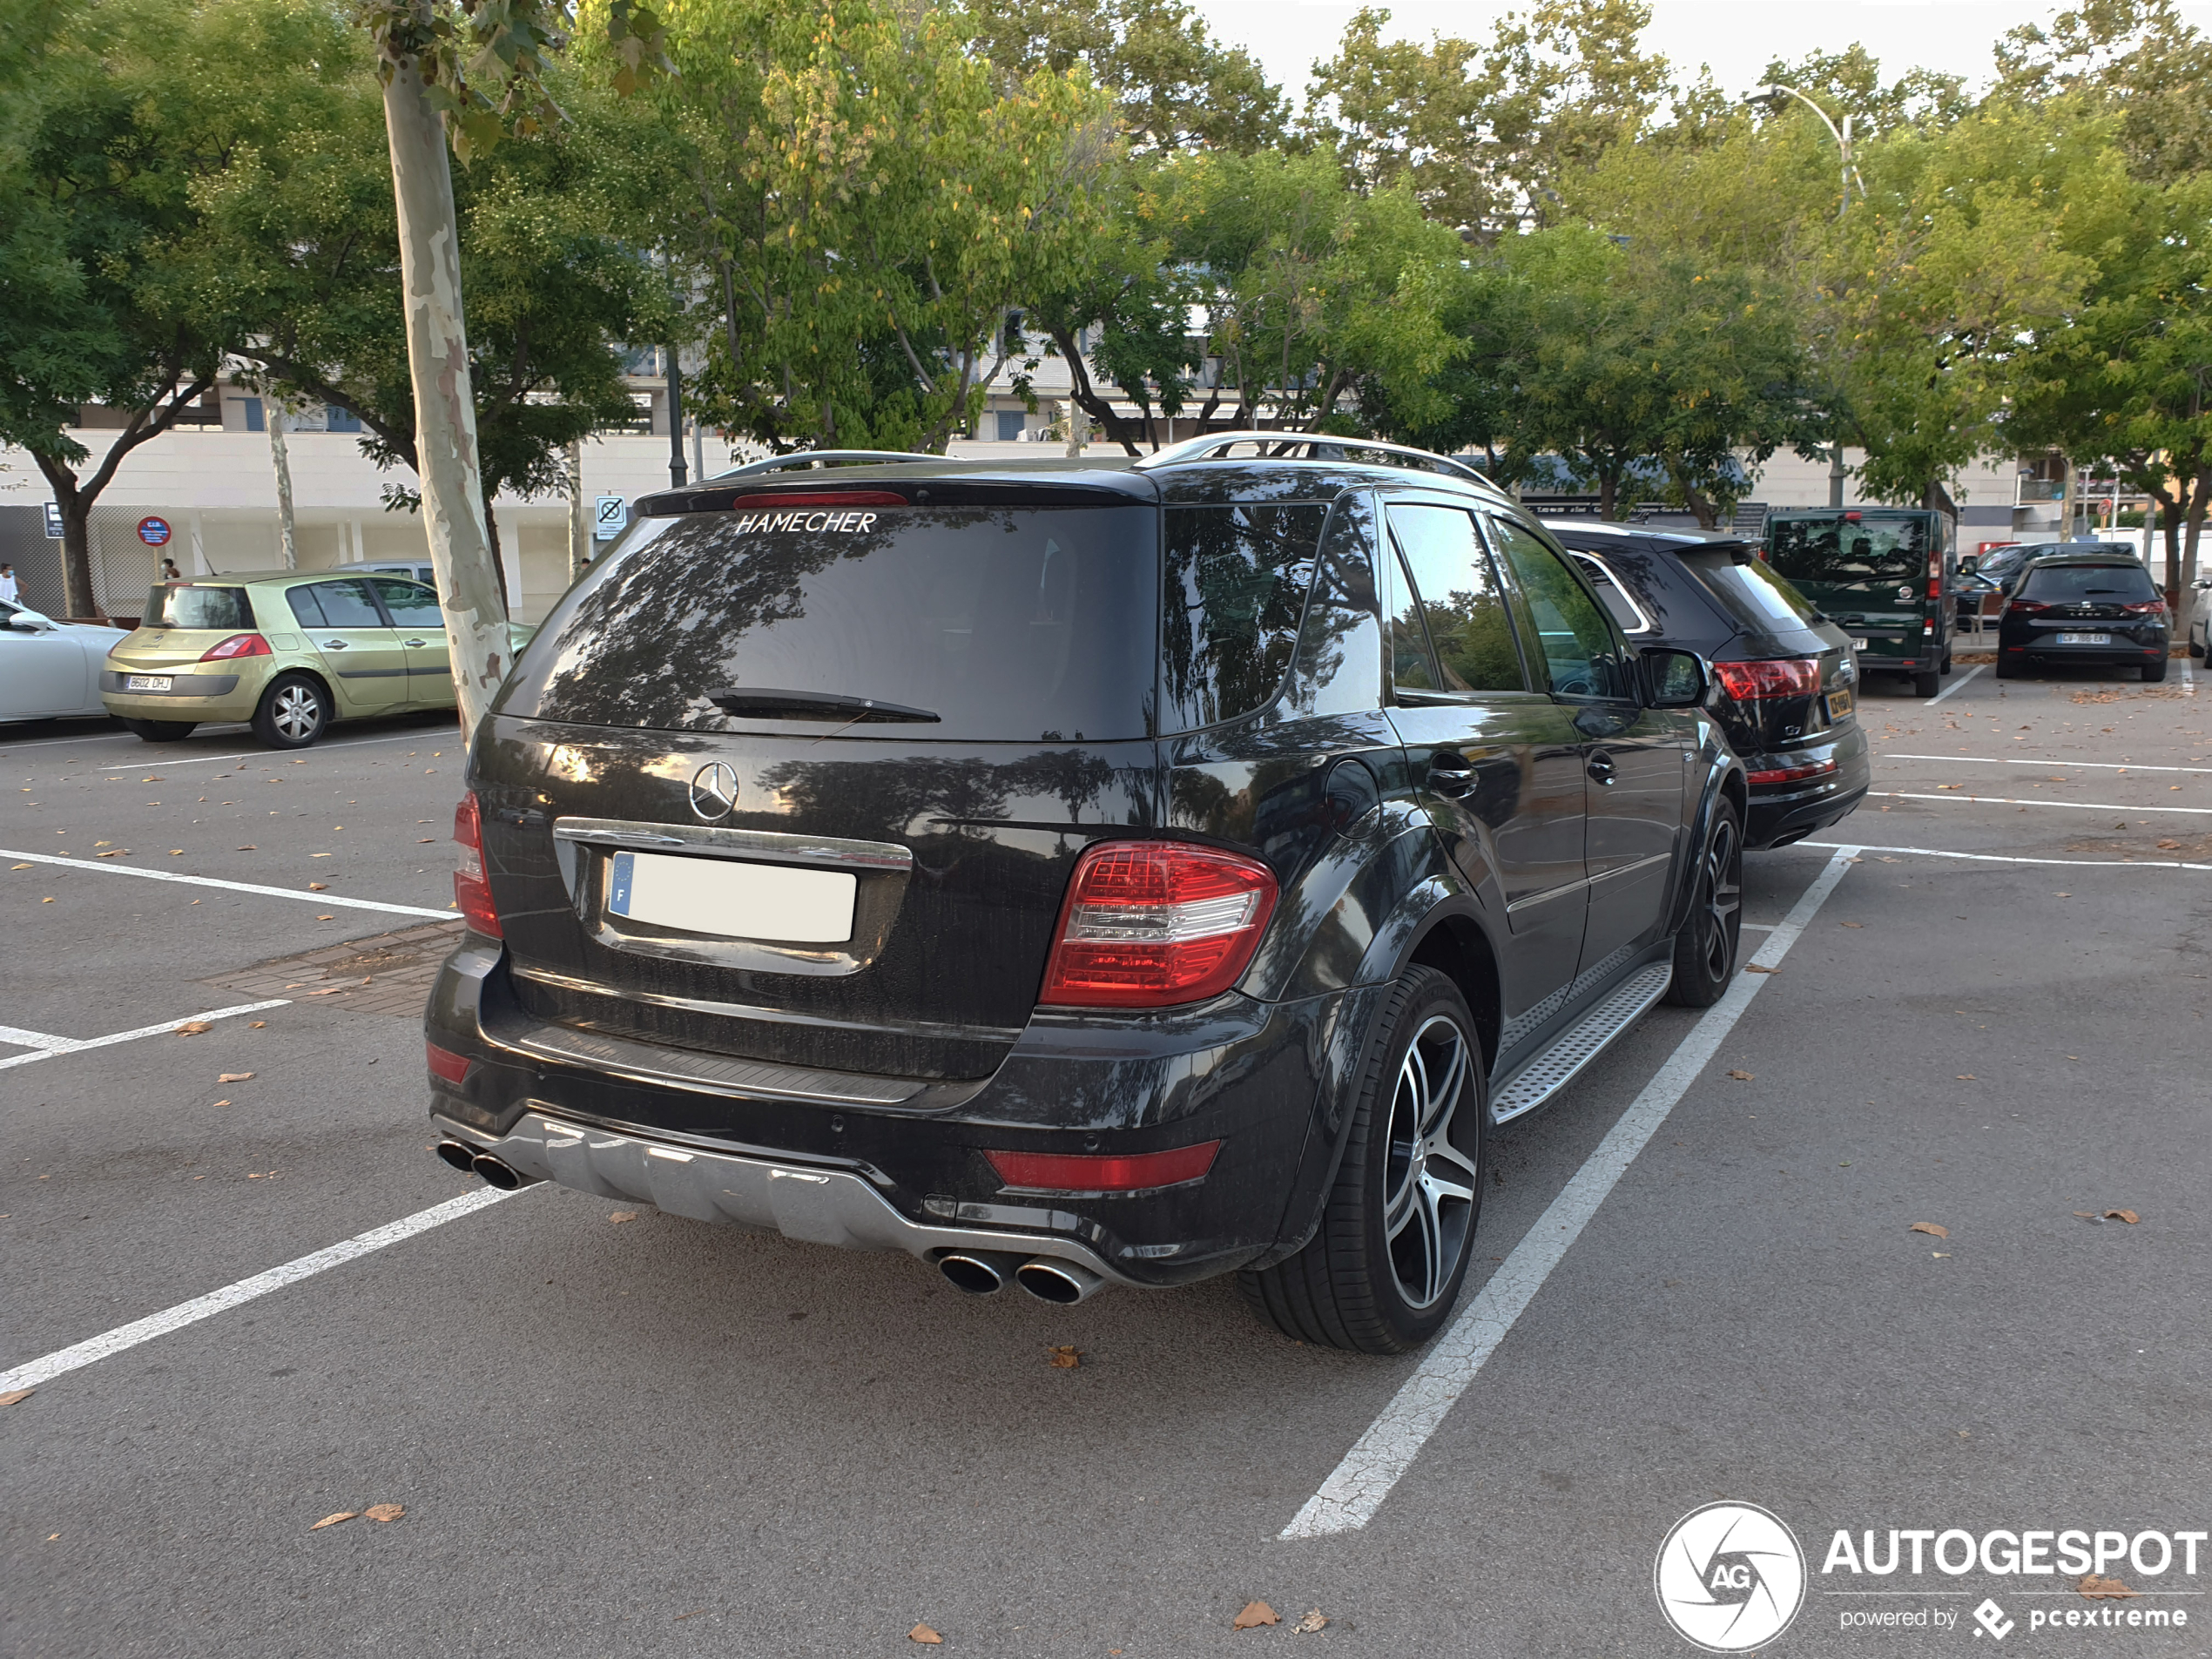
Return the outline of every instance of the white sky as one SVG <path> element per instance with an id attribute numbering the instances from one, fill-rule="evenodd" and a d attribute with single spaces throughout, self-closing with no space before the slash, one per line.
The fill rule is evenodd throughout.
<path id="1" fill-rule="evenodd" d="M 1862 41 L 1881 61 L 1888 79 L 1915 65 L 1964 74 L 1977 85 L 1993 72 L 1990 44 L 2017 23 L 2047 21 L 2058 7 L 2015 0 L 1651 0 L 1654 17 L 1642 44 L 1667 54 L 1687 79 L 1700 64 L 1709 64 L 1723 90 L 1741 95 L 1755 84 L 1770 57 L 1791 58 Z M 1302 97 L 1312 62 L 1332 56 L 1343 27 L 1359 8 L 1357 0 L 1193 0 L 1219 37 L 1252 51 L 1296 101 Z M 1528 9 L 1524 0 L 1398 0 L 1392 5 L 1392 37 L 1424 40 L 1435 32 L 1482 40 L 1501 12 Z M 2199 29 L 2212 32 L 2212 0 L 2178 8 Z"/>

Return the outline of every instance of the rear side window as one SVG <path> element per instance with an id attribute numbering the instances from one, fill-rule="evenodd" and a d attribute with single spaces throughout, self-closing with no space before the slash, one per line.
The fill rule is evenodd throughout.
<path id="1" fill-rule="evenodd" d="M 1604 605 L 1624 634 L 1635 635 L 1654 631 L 1654 624 L 1615 579 L 1609 569 L 1595 556 L 1583 551 L 1570 551 L 1570 557 L 1595 588 Z"/>
<path id="2" fill-rule="evenodd" d="M 896 726 L 902 740 L 1098 741 L 1147 736 L 1157 624 L 1157 509 L 1141 505 L 1035 509 L 995 505 L 774 512 L 745 509 L 651 520 L 591 567 L 542 625 L 496 705 L 504 713 L 589 725 L 712 731 L 795 727 L 829 736 L 846 722 L 725 713 L 706 694 L 719 688 L 860 698 L 934 713 L 937 721 Z M 852 726 L 853 732 L 880 737 L 890 726 Z"/>
<path id="3" fill-rule="evenodd" d="M 1785 579 L 1757 560 L 1740 562 L 1716 555 L 1683 555 L 1683 563 L 1738 624 L 1762 632 L 1779 627 L 1796 629 L 1809 626 L 1817 617 L 1817 609 Z"/>
<path id="4" fill-rule="evenodd" d="M 1858 519 L 1785 519 L 1769 523 L 1769 561 L 1783 576 L 1792 580 L 1831 583 L 1907 583 L 1925 577 L 1927 567 L 1929 520 L 1919 516 L 1885 518 L 1868 516 Z"/>
<path id="5" fill-rule="evenodd" d="M 1307 604 L 1285 703 L 1300 715 L 1317 716 L 1372 711 L 1381 705 L 1381 644 L 1376 584 L 1377 522 L 1373 500 L 1364 492 L 1348 491 L 1334 504 L 1322 540 L 1313 587 Z"/>
<path id="6" fill-rule="evenodd" d="M 1297 642 L 1327 507 L 1322 504 L 1175 507 L 1167 510 L 1161 637 L 1163 730 L 1193 730 L 1250 713 L 1271 702 L 1285 681 Z"/>
<path id="7" fill-rule="evenodd" d="M 395 626 L 404 629 L 443 629 L 443 617 L 435 590 L 416 582 L 387 577 L 370 577 Z"/>
<path id="8" fill-rule="evenodd" d="M 2023 585 L 2021 597 L 2046 603 L 2094 602 L 2117 603 L 2144 602 L 2160 597 L 2148 572 L 2138 563 L 2107 565 L 2045 564 L 2030 569 Z"/>
<path id="9" fill-rule="evenodd" d="M 287 600 L 296 618 L 306 627 L 355 628 L 386 626 L 366 578 L 349 578 L 314 583 L 287 590 Z"/>
<path id="10" fill-rule="evenodd" d="M 143 622 L 145 626 L 164 626 L 190 630 L 247 631 L 254 627 L 246 589 L 235 586 L 162 585 L 152 588 Z"/>

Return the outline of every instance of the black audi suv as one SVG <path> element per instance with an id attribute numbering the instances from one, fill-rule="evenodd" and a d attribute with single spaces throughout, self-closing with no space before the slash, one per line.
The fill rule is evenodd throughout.
<path id="1" fill-rule="evenodd" d="M 442 969 L 426 1019 L 439 1154 L 502 1186 L 537 1180 L 828 1244 L 905 1249 L 974 1292 L 1011 1285 L 1067 1303 L 1111 1283 L 1164 1288 L 1233 1271 L 1260 1312 L 1298 1338 L 1378 1352 L 1420 1343 L 1447 1318 L 1469 1262 L 1492 1126 L 1537 1108 L 1662 995 L 1694 1007 L 1717 1000 L 1737 969 L 1745 777 L 1711 713 L 1697 656 L 1629 642 L 1569 559 L 1510 499 L 1454 462 L 1383 445 L 1225 434 L 1109 467 L 795 457 L 641 500 L 631 530 L 558 602 L 476 732 L 456 833 L 464 940 Z"/>
<path id="2" fill-rule="evenodd" d="M 1546 525 L 1576 559 L 1633 644 L 1666 644 L 1694 651 L 1707 660 L 1716 688 L 1706 705 L 1748 769 L 1747 844 L 1755 850 L 1790 845 L 1854 811 L 1871 786 L 1870 745 L 1855 713 L 1861 678 L 1849 636 L 1738 539 L 1554 519 Z"/>

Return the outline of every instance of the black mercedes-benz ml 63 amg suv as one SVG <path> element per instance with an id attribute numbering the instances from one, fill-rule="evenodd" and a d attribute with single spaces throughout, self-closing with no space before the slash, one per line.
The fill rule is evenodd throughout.
<path id="1" fill-rule="evenodd" d="M 1235 1271 L 1258 1309 L 1296 1337 L 1379 1352 L 1420 1343 L 1447 1318 L 1469 1264 L 1491 1126 L 1535 1109 L 1662 995 L 1696 1006 L 1718 998 L 1737 969 L 1744 777 L 1709 715 L 1704 664 L 1691 652 L 1631 649 L 1575 568 L 1510 499 L 1454 462 L 1381 445 L 1225 434 L 1108 467 L 798 457 L 657 496 L 545 620 L 475 735 L 456 832 L 464 940 L 442 968 L 426 1018 L 439 1153 L 502 1186 L 537 1180 L 822 1244 L 905 1249 L 976 1292 L 1007 1285 L 1070 1303 L 1109 1283 L 1166 1287 Z"/>

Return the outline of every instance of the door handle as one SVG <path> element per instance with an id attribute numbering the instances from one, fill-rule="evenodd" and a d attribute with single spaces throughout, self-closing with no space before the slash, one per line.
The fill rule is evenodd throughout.
<path id="1" fill-rule="evenodd" d="M 420 648 L 425 646 L 428 642 L 421 638 L 411 638 L 401 642 L 404 646 L 410 648 Z"/>
<path id="2" fill-rule="evenodd" d="M 1587 773 L 1598 783 L 1608 786 L 1615 781 L 1616 772 L 1613 761 L 1607 756 L 1599 754 L 1591 756 L 1587 764 Z"/>
<path id="3" fill-rule="evenodd" d="M 328 640 L 322 643 L 322 648 L 327 650 L 337 650 L 341 651 L 347 648 L 347 644 L 344 640 Z"/>
<path id="4" fill-rule="evenodd" d="M 1460 756 L 1450 753 L 1440 753 L 1432 759 L 1428 777 L 1430 786 L 1440 795 L 1453 798 L 1465 794 L 1474 786 L 1476 770 Z"/>

